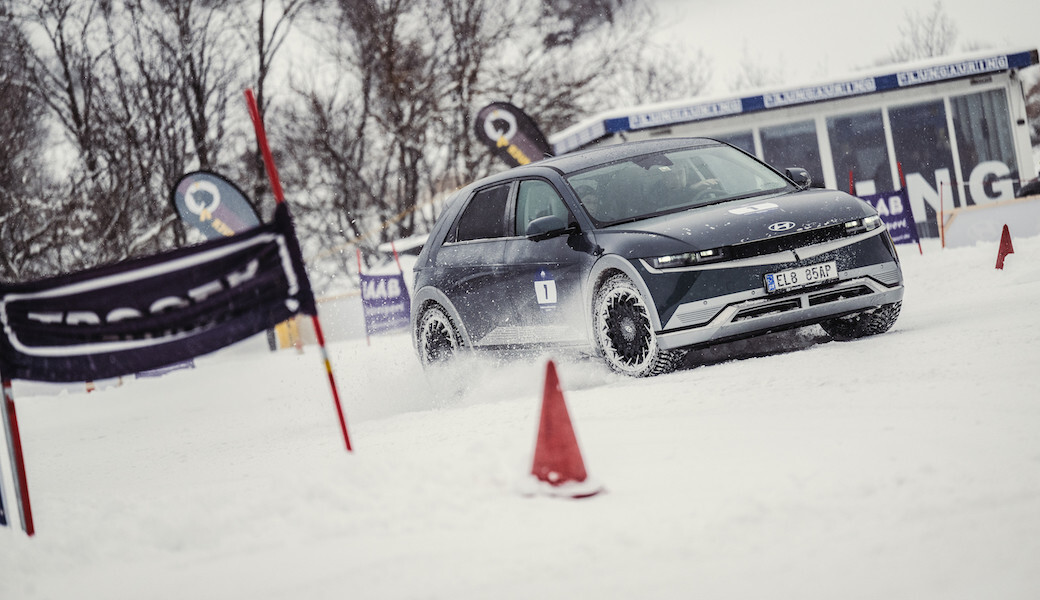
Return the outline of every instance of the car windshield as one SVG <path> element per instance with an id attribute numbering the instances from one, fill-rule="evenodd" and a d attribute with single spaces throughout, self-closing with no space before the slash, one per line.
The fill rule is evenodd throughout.
<path id="1" fill-rule="evenodd" d="M 571 175 L 567 179 L 590 216 L 599 225 L 630 221 L 729 200 L 783 192 L 793 188 L 788 181 L 767 167 L 732 147 L 719 144 L 638 156 L 585 170 Z"/>

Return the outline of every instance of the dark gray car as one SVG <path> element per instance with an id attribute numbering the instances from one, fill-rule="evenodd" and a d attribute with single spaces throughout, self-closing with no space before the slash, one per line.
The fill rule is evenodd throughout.
<path id="1" fill-rule="evenodd" d="M 614 371 L 637 377 L 674 370 L 688 349 L 818 323 L 835 338 L 850 339 L 888 331 L 898 316 L 904 291 L 896 249 L 876 212 L 866 203 L 841 191 L 810 189 L 804 171 L 793 169 L 786 176 L 737 149 L 714 140 L 673 138 L 603 147 L 537 162 L 477 181 L 457 193 L 436 224 L 416 264 L 412 324 L 416 348 L 424 365 L 447 359 L 466 348 L 509 349 L 534 346 L 580 348 L 599 354 Z"/>

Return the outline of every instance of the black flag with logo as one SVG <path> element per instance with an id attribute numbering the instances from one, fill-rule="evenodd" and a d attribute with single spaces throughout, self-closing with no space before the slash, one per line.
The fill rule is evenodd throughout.
<path id="1" fill-rule="evenodd" d="M 154 369 L 212 352 L 266 329 L 297 314 L 316 315 L 316 306 L 286 203 L 277 205 L 274 221 L 243 233 L 156 255 L 33 282 L 0 285 L 0 372 L 4 378 L 56 382 L 88 381 Z"/>
<path id="2" fill-rule="evenodd" d="M 510 103 L 502 102 L 494 102 L 481 109 L 477 114 L 474 131 L 477 138 L 486 145 L 500 158 L 513 167 L 538 161 L 552 154 L 550 145 L 533 120 L 523 111 Z"/>
<path id="3" fill-rule="evenodd" d="M 206 171 L 197 171 L 183 175 L 172 190 L 172 201 L 180 217 L 203 233 L 207 239 L 218 239 L 231 236 L 258 226 L 260 221 L 255 209 L 240 189 L 231 182 L 218 174 Z"/>

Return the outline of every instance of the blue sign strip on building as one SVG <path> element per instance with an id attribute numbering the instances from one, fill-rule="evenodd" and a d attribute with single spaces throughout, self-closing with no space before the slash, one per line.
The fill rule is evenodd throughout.
<path id="1" fill-rule="evenodd" d="M 961 60 L 956 62 L 905 69 L 891 74 L 854 78 L 826 84 L 800 87 L 747 97 L 691 104 L 653 110 L 636 112 L 627 116 L 608 118 L 588 125 L 579 131 L 559 140 L 553 144 L 555 153 L 562 154 L 611 134 L 655 127 L 701 121 L 721 117 L 881 92 L 1028 67 L 1039 63 L 1037 50 Z"/>

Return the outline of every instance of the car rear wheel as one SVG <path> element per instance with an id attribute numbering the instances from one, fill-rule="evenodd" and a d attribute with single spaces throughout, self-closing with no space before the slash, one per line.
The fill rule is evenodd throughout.
<path id="1" fill-rule="evenodd" d="M 432 304 L 423 310 L 419 322 L 417 336 L 417 345 L 421 362 L 424 367 L 448 361 L 461 351 L 463 347 L 462 339 L 456 327 L 447 313 L 440 305 Z"/>
<path id="2" fill-rule="evenodd" d="M 883 333 L 890 329 L 900 314 L 901 302 L 896 302 L 866 311 L 822 322 L 820 324 L 824 331 L 836 340 L 850 340 Z"/>
<path id="3" fill-rule="evenodd" d="M 656 375 L 672 371 L 678 366 L 683 356 L 681 352 L 663 350 L 659 347 L 647 306 L 637 288 L 629 278 L 621 273 L 608 278 L 597 292 L 593 305 L 593 319 L 596 346 L 610 368 L 619 373 L 638 377 Z"/>

